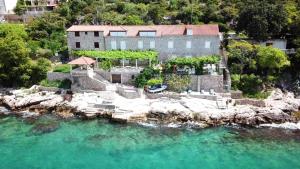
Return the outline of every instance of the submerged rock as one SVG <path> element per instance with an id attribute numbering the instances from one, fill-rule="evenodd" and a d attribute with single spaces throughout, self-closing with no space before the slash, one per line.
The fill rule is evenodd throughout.
<path id="1" fill-rule="evenodd" d="M 55 131 L 60 127 L 59 122 L 49 122 L 45 123 L 39 123 L 34 126 L 31 130 L 31 131 L 34 135 L 38 135 L 43 134 L 50 133 Z"/>

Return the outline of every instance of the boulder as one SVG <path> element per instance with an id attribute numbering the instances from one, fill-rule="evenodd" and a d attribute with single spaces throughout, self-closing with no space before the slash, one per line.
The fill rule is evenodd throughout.
<path id="1" fill-rule="evenodd" d="M 284 94 L 280 89 L 277 89 L 273 90 L 268 98 L 268 100 L 282 100 L 284 96 Z"/>
<path id="2" fill-rule="evenodd" d="M 15 109 L 16 99 L 17 98 L 13 95 L 7 95 L 3 97 L 2 100 L 3 104 L 11 109 Z"/>
<path id="3" fill-rule="evenodd" d="M 282 123 L 292 121 L 292 117 L 286 113 L 279 109 L 273 108 L 267 108 L 263 109 L 259 109 L 257 115 L 258 116 L 265 120 L 262 122 L 267 121 L 269 123 Z"/>

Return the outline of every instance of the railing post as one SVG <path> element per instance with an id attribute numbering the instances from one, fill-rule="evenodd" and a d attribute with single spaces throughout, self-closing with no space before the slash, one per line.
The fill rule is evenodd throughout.
<path id="1" fill-rule="evenodd" d="M 138 62 L 136 58 L 135 63 L 137 69 L 138 66 Z"/>

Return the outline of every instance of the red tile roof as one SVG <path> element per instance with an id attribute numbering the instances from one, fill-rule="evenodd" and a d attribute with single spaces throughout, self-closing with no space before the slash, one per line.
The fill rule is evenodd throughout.
<path id="1" fill-rule="evenodd" d="M 90 65 L 96 62 L 96 61 L 91 58 L 87 57 L 81 57 L 79 58 L 74 60 L 68 63 L 68 64 L 73 65 Z"/>
<path id="2" fill-rule="evenodd" d="M 160 25 L 138 26 L 121 26 L 99 25 L 74 25 L 70 27 L 67 31 L 71 32 L 76 31 L 100 31 L 104 33 L 104 36 L 109 36 L 109 32 L 112 31 L 125 31 L 127 32 L 126 36 L 138 36 L 139 31 L 157 31 L 156 36 L 163 36 L 174 35 L 176 36 L 181 35 L 185 35 L 187 29 L 192 29 L 193 31 L 193 35 L 204 35 L 202 36 L 209 35 L 215 36 L 219 35 L 219 29 L 218 25 L 214 24 L 210 24 L 206 25 Z"/>

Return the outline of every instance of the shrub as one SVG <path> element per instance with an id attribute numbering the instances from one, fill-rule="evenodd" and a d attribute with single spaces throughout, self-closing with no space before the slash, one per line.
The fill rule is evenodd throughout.
<path id="1" fill-rule="evenodd" d="M 66 64 L 61 64 L 56 66 L 55 66 L 53 70 L 53 72 L 69 73 L 70 73 L 70 65 Z"/>
<path id="2" fill-rule="evenodd" d="M 168 89 L 175 92 L 182 92 L 188 88 L 191 81 L 191 77 L 187 75 L 180 75 L 172 74 L 166 77 L 166 82 L 168 85 Z"/>
<path id="3" fill-rule="evenodd" d="M 50 81 L 46 79 L 46 80 L 41 81 L 40 84 L 41 86 L 48 87 L 54 87 L 66 89 L 70 89 L 71 87 L 72 82 L 68 79 L 65 79 L 61 81 L 59 80 Z"/>
<path id="4" fill-rule="evenodd" d="M 162 84 L 163 83 L 163 79 L 161 78 L 153 78 L 147 81 L 147 83 L 148 86 L 154 86 L 152 85 Z"/>
<path id="5" fill-rule="evenodd" d="M 245 74 L 241 76 L 241 79 L 239 89 L 243 91 L 246 94 L 255 94 L 259 92 L 262 88 L 263 81 L 262 81 L 260 77 L 253 74 L 249 75 Z"/>
<path id="6" fill-rule="evenodd" d="M 231 88 L 234 90 L 238 90 L 239 89 L 240 79 L 240 75 L 236 74 L 232 74 L 231 77 Z"/>
<path id="7" fill-rule="evenodd" d="M 258 99 L 266 99 L 270 94 L 270 92 L 256 92 L 258 93 L 250 94 L 245 94 L 246 97 Z"/>
<path id="8" fill-rule="evenodd" d="M 149 67 L 147 68 L 146 68 L 136 77 L 134 82 L 136 87 L 139 87 L 140 88 L 145 86 L 150 79 L 155 77 L 160 76 L 160 71 L 156 69 L 151 68 L 153 67 Z"/>
<path id="9" fill-rule="evenodd" d="M 104 70 L 110 70 L 113 66 L 112 61 L 107 59 L 108 60 L 104 60 L 100 62 L 99 67 L 100 68 L 102 68 Z"/>

